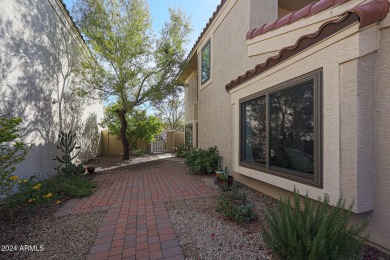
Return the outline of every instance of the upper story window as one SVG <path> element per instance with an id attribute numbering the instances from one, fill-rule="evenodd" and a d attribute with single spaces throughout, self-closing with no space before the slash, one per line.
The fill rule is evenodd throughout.
<path id="1" fill-rule="evenodd" d="M 211 59 L 210 40 L 209 40 L 202 49 L 201 52 L 201 82 L 202 84 L 206 82 L 206 81 L 210 79 L 211 67 Z"/>
<path id="2" fill-rule="evenodd" d="M 241 101 L 241 140 L 240 165 L 256 169 L 284 177 L 315 185 L 321 187 L 321 70 L 312 73 L 274 87 Z"/>

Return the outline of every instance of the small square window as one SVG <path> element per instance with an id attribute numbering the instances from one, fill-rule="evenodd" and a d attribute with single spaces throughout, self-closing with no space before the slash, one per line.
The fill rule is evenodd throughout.
<path id="1" fill-rule="evenodd" d="M 201 82 L 202 84 L 206 82 L 206 81 L 210 79 L 211 67 L 211 55 L 210 44 L 210 40 L 209 40 L 202 49 L 201 54 Z"/>

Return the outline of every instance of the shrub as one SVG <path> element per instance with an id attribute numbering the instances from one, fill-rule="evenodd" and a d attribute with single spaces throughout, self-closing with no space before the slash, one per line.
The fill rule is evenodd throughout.
<path id="1" fill-rule="evenodd" d="M 177 147 L 175 147 L 175 156 L 178 157 L 184 158 L 194 149 L 190 146 L 188 146 L 184 144 L 181 144 Z"/>
<path id="2" fill-rule="evenodd" d="M 217 200 L 217 212 L 224 213 L 225 217 L 238 223 L 241 224 L 252 221 L 256 219 L 256 215 L 253 209 L 253 205 L 249 202 L 245 193 L 238 192 L 237 188 L 231 188 L 230 191 L 220 193 Z"/>
<path id="3" fill-rule="evenodd" d="M 97 186 L 83 176 L 75 176 L 70 178 L 69 176 L 56 175 L 44 181 L 41 181 L 35 177 L 32 177 L 28 180 L 21 180 L 17 181 L 19 192 L 7 197 L 4 201 L 5 206 L 9 209 L 9 218 L 13 221 L 13 215 L 15 208 L 28 204 L 38 205 L 47 202 L 53 201 L 54 200 L 57 205 L 62 201 L 58 200 L 65 197 L 74 198 L 81 198 L 89 196 L 93 193 L 93 189 Z"/>
<path id="4" fill-rule="evenodd" d="M 146 151 L 142 148 L 136 148 L 138 149 L 134 149 L 132 152 L 133 155 L 136 156 L 144 156 L 146 155 Z"/>
<path id="5" fill-rule="evenodd" d="M 93 194 L 93 190 L 96 186 L 96 184 L 92 182 L 83 176 L 76 176 L 71 178 L 64 176 L 55 176 L 48 179 L 45 184 L 52 192 L 60 197 L 80 198 L 87 197 Z"/>
<path id="6" fill-rule="evenodd" d="M 214 171 L 218 166 L 218 151 L 216 146 L 212 147 L 209 147 L 207 150 L 203 149 L 194 149 L 188 153 L 185 159 L 185 163 L 191 172 L 198 174 L 210 173 Z"/>
<path id="7" fill-rule="evenodd" d="M 354 225 L 349 225 L 349 217 L 352 203 L 346 211 L 345 207 L 345 201 L 340 197 L 336 205 L 332 208 L 329 207 L 329 198 L 326 194 L 322 202 L 320 197 L 319 202 L 315 203 L 306 196 L 301 211 L 299 193 L 294 190 L 293 203 L 290 198 L 280 201 L 275 208 L 268 208 L 265 217 L 265 222 L 266 226 L 263 227 L 262 235 L 267 246 L 278 256 L 282 259 L 360 259 L 359 255 L 362 251 L 362 247 L 368 236 L 363 235 L 368 223 L 367 221 L 362 224 Z"/>
<path id="8" fill-rule="evenodd" d="M 9 196 L 12 194 L 13 188 L 17 181 L 17 176 L 12 175 L 16 169 L 15 165 L 23 161 L 28 153 L 28 145 L 20 141 L 16 141 L 20 135 L 20 131 L 18 128 L 19 124 L 23 121 L 20 118 L 7 115 L 0 114 L 0 199 L 2 195 Z"/>

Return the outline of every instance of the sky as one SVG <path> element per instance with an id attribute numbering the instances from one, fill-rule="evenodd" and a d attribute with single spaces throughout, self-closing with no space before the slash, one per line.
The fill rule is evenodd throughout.
<path id="1" fill-rule="evenodd" d="M 156 33 L 160 31 L 164 23 L 168 21 L 169 17 L 168 8 L 178 8 L 178 7 L 184 11 L 187 17 L 190 17 L 191 25 L 193 30 L 189 36 L 189 42 L 187 48 L 188 51 L 190 51 L 209 19 L 212 15 L 220 1 L 221 0 L 147 0 L 149 7 L 152 19 L 153 25 L 153 29 Z M 78 0 L 63 0 L 67 7 L 71 13 L 73 3 Z"/>

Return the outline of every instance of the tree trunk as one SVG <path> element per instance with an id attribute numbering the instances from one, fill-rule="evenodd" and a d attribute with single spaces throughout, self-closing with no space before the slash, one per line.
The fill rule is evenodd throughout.
<path id="1" fill-rule="evenodd" d="M 130 156 L 129 148 L 129 144 L 126 135 L 127 125 L 126 116 L 125 118 L 126 111 L 122 109 L 123 110 L 117 110 L 116 112 L 120 120 L 121 126 L 120 132 L 123 149 L 122 160 L 129 160 Z"/>

